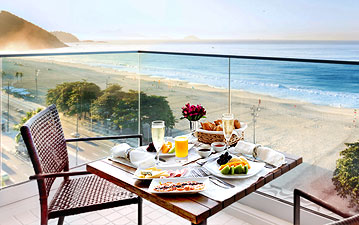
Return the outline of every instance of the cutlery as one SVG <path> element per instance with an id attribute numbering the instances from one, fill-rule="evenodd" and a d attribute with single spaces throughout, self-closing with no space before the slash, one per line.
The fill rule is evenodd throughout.
<path id="1" fill-rule="evenodd" d="M 165 162 L 167 161 L 162 158 L 159 158 L 159 161 Z"/>
<path id="2" fill-rule="evenodd" d="M 212 183 L 217 184 L 218 186 L 222 186 L 223 185 L 226 188 L 234 188 L 235 186 L 214 176 L 206 169 L 201 167 L 197 167 L 199 168 L 193 168 L 193 171 L 192 169 L 191 174 L 197 175 L 199 177 L 208 177 Z M 218 183 L 222 184 L 221 185 L 218 185 Z"/>
<path id="3" fill-rule="evenodd" d="M 200 173 L 204 174 L 204 175 L 209 177 L 211 179 L 218 180 L 216 181 L 220 182 L 229 187 L 234 188 L 235 186 L 223 180 L 218 178 L 215 176 L 211 175 L 211 174 L 206 168 L 202 167 L 200 167 L 199 170 Z"/>
<path id="4" fill-rule="evenodd" d="M 207 159 L 203 159 L 196 161 L 197 164 L 201 166 L 203 166 L 205 163 L 214 161 L 218 159 L 220 157 L 217 157 L 209 158 L 209 156 L 211 156 L 213 154 L 215 154 L 215 153 L 211 153 L 211 155 L 208 156 L 208 157 Z"/>
<path id="5" fill-rule="evenodd" d="M 276 168 L 278 167 L 274 165 L 264 161 L 265 160 L 257 159 L 259 158 L 255 158 L 252 156 L 246 155 L 242 153 L 239 153 L 248 160 L 255 162 L 260 162 L 265 163 L 265 167 L 270 168 Z"/>
<path id="6" fill-rule="evenodd" d="M 208 179 L 214 184 L 222 188 L 229 189 L 227 188 L 231 188 L 230 187 L 223 184 L 217 181 L 210 178 Z M 194 169 L 190 171 L 190 175 L 193 177 L 204 177 L 203 175 Z"/>

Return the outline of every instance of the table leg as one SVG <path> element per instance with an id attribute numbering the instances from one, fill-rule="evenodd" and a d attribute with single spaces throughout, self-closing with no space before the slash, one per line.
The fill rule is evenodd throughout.
<path id="1" fill-rule="evenodd" d="M 202 222 L 198 224 L 190 223 L 193 225 L 207 225 L 207 219 L 206 219 L 202 221 Z"/>

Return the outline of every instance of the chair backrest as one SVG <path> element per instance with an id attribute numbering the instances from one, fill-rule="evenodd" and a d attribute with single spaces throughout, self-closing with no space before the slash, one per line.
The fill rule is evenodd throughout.
<path id="1" fill-rule="evenodd" d="M 69 170 L 69 164 L 66 143 L 57 109 L 56 109 L 55 105 L 51 105 L 34 116 L 25 123 L 21 128 L 21 134 L 28 150 L 33 166 L 35 174 L 50 173 L 54 173 Z M 48 197 L 50 190 L 55 178 L 46 178 L 44 179 L 38 179 L 38 182 L 40 197 Z"/>

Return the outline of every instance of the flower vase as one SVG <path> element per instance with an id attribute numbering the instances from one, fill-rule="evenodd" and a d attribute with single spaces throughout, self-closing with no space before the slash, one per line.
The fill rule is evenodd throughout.
<path id="1" fill-rule="evenodd" d="M 199 121 L 198 120 L 196 121 L 189 121 L 190 123 L 190 129 L 192 134 L 194 135 L 195 131 L 199 128 Z"/>

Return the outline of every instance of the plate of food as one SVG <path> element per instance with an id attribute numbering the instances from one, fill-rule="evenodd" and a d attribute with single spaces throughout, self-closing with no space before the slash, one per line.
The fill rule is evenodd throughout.
<path id="1" fill-rule="evenodd" d="M 150 193 L 163 194 L 192 194 L 200 192 L 205 190 L 208 186 L 209 181 L 208 177 L 204 177 L 196 178 L 190 177 L 192 178 L 171 178 L 157 179 L 153 179 L 150 185 L 148 190 Z"/>
<path id="2" fill-rule="evenodd" d="M 178 178 L 183 177 L 187 174 L 188 170 L 186 167 L 149 167 L 151 168 L 141 169 L 137 169 L 134 174 L 133 176 L 135 179 L 144 180 L 150 180 L 158 178 Z"/>
<path id="3" fill-rule="evenodd" d="M 232 156 L 227 152 L 222 154 L 218 160 L 207 163 L 203 166 L 207 169 L 214 175 L 221 178 L 234 179 L 240 179 L 247 178 L 253 176 L 259 172 L 264 168 L 265 164 L 266 163 L 248 161 L 244 157 L 240 157 Z"/>

